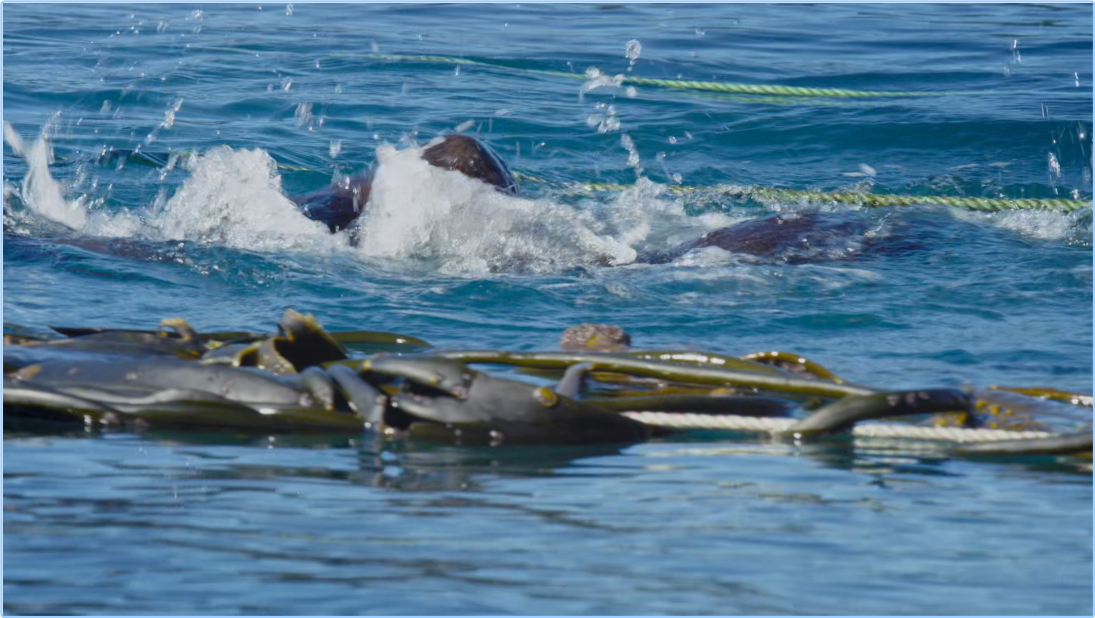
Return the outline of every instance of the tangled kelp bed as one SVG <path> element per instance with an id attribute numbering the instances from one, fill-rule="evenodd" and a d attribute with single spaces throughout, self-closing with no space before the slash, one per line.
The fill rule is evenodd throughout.
<path id="1" fill-rule="evenodd" d="M 1091 396 L 1045 388 L 932 388 L 893 392 L 849 383 L 817 363 L 787 352 L 763 352 L 734 357 L 694 351 L 632 351 L 628 335 L 617 327 L 582 325 L 563 334 L 564 352 L 527 353 L 441 350 L 416 337 L 377 331 L 328 332 L 312 317 L 287 309 L 275 334 L 247 332 L 198 333 L 181 318 L 164 319 L 156 331 L 53 327 L 54 336 L 8 333 L 4 335 L 4 429 L 40 431 L 77 424 L 92 430 L 107 428 L 225 431 L 262 434 L 371 432 L 376 438 L 488 445 L 631 443 L 691 429 L 719 429 L 775 435 L 778 439 L 805 440 L 849 433 L 947 441 L 950 456 L 1067 456 L 1090 460 L 1092 449 Z M 897 418 L 900 423 L 858 423 Z M 490 366 L 492 373 L 471 367 Z"/>

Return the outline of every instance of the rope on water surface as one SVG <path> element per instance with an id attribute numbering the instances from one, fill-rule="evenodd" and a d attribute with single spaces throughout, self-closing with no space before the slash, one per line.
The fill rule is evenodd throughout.
<path id="1" fill-rule="evenodd" d="M 665 191 L 677 194 L 703 194 L 783 201 L 802 201 L 835 202 L 874 208 L 885 207 L 900 207 L 929 204 L 947 206 L 975 211 L 994 212 L 1009 210 L 1042 210 L 1066 212 L 1072 212 L 1093 206 L 1091 202 L 1082 200 L 1038 198 L 995 198 L 952 196 L 875 194 L 852 192 L 828 192 L 805 190 L 783 189 L 771 187 L 727 185 L 697 186 L 667 185 Z M 603 183 L 559 182 L 515 170 L 514 177 L 521 182 L 546 185 L 563 184 L 588 192 L 617 192 L 632 189 L 634 185 Z M 277 163 L 277 169 L 298 172 L 316 171 L 311 168 Z M 143 157 L 149 163 L 163 165 L 153 155 L 133 152 L 130 157 Z M 195 153 L 181 152 L 178 156 L 189 157 Z"/>
<path id="2" fill-rule="evenodd" d="M 837 202 L 872 207 L 893 207 L 929 204 L 941 205 L 978 211 L 993 212 L 1008 210 L 1048 210 L 1070 212 L 1093 206 L 1090 201 L 1067 199 L 1021 198 L 995 198 L 948 196 L 925 196 L 859 193 L 855 192 L 831 192 L 785 189 L 757 186 L 717 185 L 707 187 L 668 185 L 665 190 L 674 193 L 705 193 L 737 197 L 769 199 L 787 201 L 812 201 Z M 602 183 L 574 183 L 576 187 L 589 192 L 612 192 L 632 189 L 633 185 Z M 539 184 L 551 184 L 552 181 L 516 171 L 517 180 Z"/>
<path id="3" fill-rule="evenodd" d="M 897 424 L 867 423 L 854 426 L 850 433 L 855 437 L 930 440 L 958 442 L 987 442 L 1050 438 L 1058 436 L 1051 432 L 961 428 L 957 427 L 925 427 Z M 721 430 L 776 434 L 785 432 L 801 421 L 796 419 L 702 414 L 650 412 L 628 412 L 623 414 L 642 423 L 664 427 Z"/>
<path id="4" fill-rule="evenodd" d="M 739 94 L 773 95 L 807 97 L 853 98 L 860 97 L 928 97 L 989 94 L 985 91 L 975 92 L 939 92 L 856 90 L 837 88 L 800 87 L 792 86 L 732 83 L 708 81 L 621 76 L 620 84 L 629 84 L 683 90 L 692 90 Z M 531 73 L 576 79 L 588 80 L 587 75 L 569 72 L 522 68 L 493 63 L 453 57 L 425 55 L 421 56 L 380 54 L 357 54 L 350 57 L 396 62 L 439 63 L 478 66 L 524 73 Z"/>

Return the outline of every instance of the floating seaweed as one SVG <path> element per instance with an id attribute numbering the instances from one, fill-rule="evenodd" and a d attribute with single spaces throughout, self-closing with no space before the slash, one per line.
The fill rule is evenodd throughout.
<path id="1" fill-rule="evenodd" d="M 314 317 L 287 310 L 273 333 L 231 332 L 199 333 L 180 318 L 163 320 L 158 331 L 54 327 L 60 338 L 44 338 L 23 334 L 5 334 L 4 384 L 5 428 L 42 430 L 61 426 L 120 427 L 135 429 L 226 431 L 256 434 L 371 433 L 379 439 L 436 441 L 459 444 L 628 444 L 694 428 L 767 433 L 779 439 L 799 441 L 884 430 L 897 437 L 954 441 L 949 453 L 955 457 L 1092 456 L 1091 396 L 1043 388 L 929 388 L 897 392 L 849 383 L 821 365 L 791 352 L 760 352 L 739 357 L 687 351 L 631 350 L 629 336 L 616 326 L 588 325 L 568 330 L 566 352 L 521 353 L 502 351 L 438 350 L 422 339 L 400 334 L 371 331 L 327 332 Z M 479 368 L 505 368 L 513 377 Z"/>

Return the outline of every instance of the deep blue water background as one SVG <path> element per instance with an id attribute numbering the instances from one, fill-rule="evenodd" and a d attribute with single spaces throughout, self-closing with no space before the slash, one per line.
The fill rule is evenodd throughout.
<path id="1" fill-rule="evenodd" d="M 518 170 L 559 181 L 634 182 L 621 135 L 632 138 L 648 181 L 697 185 L 728 183 L 834 190 L 873 186 L 877 192 L 1091 199 L 1092 17 L 1090 5 L 527 5 L 455 6 L 409 5 L 4 5 L 4 119 L 29 141 L 45 126 L 59 162 L 50 169 L 69 201 L 84 196 L 105 225 L 73 232 L 44 220 L 18 194 L 27 166 L 6 147 L 3 308 L 5 327 L 35 330 L 51 324 L 151 328 L 163 317 L 181 316 L 200 329 L 269 329 L 287 306 L 315 314 L 329 329 L 393 329 L 448 347 L 553 349 L 563 328 L 583 321 L 621 323 L 641 347 L 695 348 L 737 354 L 776 348 L 797 351 L 860 383 L 898 388 L 968 384 L 1042 385 L 1091 392 L 1092 304 L 1091 212 L 975 214 L 935 207 L 872 211 L 820 206 L 911 240 L 915 249 L 856 260 L 793 265 L 706 254 L 659 266 L 596 267 L 574 259 L 556 264 L 552 245 L 531 244 L 534 270 L 498 267 L 497 255 L 417 246 L 398 256 L 366 256 L 347 247 L 227 241 L 191 221 L 167 234 L 159 224 L 183 187 L 215 182 L 248 209 L 255 169 L 193 172 L 90 162 L 104 147 L 207 153 L 222 144 L 267 154 L 282 165 L 280 182 L 287 193 L 307 192 L 368 164 L 380 144 L 428 140 L 465 122 Z M 4 437 L 4 613 L 749 613 L 1076 614 L 1092 612 L 1092 479 L 1050 465 L 953 461 L 884 444 L 795 446 L 720 437 L 610 449 L 387 447 L 343 439 L 111 434 L 106 436 Z M 459 56 L 531 69 L 626 72 L 625 44 L 634 38 L 643 44 L 632 75 L 748 83 L 968 93 L 924 98 L 777 99 L 655 89 L 579 91 L 583 81 L 470 66 L 376 62 L 368 53 Z M 548 208 L 595 214 L 614 225 L 637 211 L 668 227 L 638 245 L 682 237 L 714 220 L 742 220 L 804 205 L 676 198 L 649 191 L 626 195 L 575 195 L 561 186 L 525 184 L 521 189 Z M 103 250 L 97 236 L 129 236 L 141 250 Z M 609 104 L 621 127 L 601 133 L 595 125 Z M 554 220 L 543 233 L 552 238 L 572 232 Z"/>

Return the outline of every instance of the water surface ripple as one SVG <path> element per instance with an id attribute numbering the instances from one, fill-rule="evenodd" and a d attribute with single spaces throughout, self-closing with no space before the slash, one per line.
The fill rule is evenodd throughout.
<path id="1" fill-rule="evenodd" d="M 287 306 L 313 314 L 330 329 L 398 330 L 449 348 L 552 349 L 564 327 L 581 322 L 620 323 L 640 347 L 701 349 L 736 354 L 775 349 L 799 352 L 855 382 L 893 388 L 1004 384 L 1092 391 L 1092 211 L 976 213 L 931 206 L 878 210 L 668 194 L 665 185 L 748 184 L 803 189 L 1001 197 L 1091 197 L 1092 12 L 1081 5 L 312 5 L 116 5 L 4 6 L 4 117 L 29 145 L 48 133 L 61 202 L 21 191 L 29 168 L 8 145 L 4 151 L 4 321 L 6 330 L 69 326 L 148 327 L 175 315 L 204 330 L 268 330 Z M 867 441 L 800 446 L 707 434 L 618 448 L 475 448 L 375 444 L 369 439 L 110 433 L 32 436 L 7 431 L 4 442 L 5 613 L 176 614 L 1090 614 L 1092 479 L 1048 460 L 975 462 L 945 459 L 938 450 Z M 802 209 L 817 210 L 871 231 L 830 239 L 803 263 L 753 260 L 717 250 L 699 251 L 662 266 L 633 264 L 635 252 L 661 249 L 723 225 Z M 405 150 L 458 127 L 485 140 L 517 169 L 553 183 L 524 183 L 520 199 L 494 195 L 447 177 L 424 179 Z M 362 248 L 307 224 L 281 196 L 315 190 L 373 160 L 391 156 L 394 181 L 364 224 Z M 845 89 L 959 93 L 933 97 L 853 98 L 758 97 L 645 87 L 582 89 L 584 81 L 525 70 L 584 72 L 590 66 L 609 75 Z M 170 152 L 198 153 L 168 169 L 99 155 L 137 147 L 166 161 Z M 377 54 L 461 56 L 512 68 L 376 60 Z M 614 195 L 573 192 L 569 182 L 634 183 L 641 167 L 638 188 Z M 834 261 L 877 240 L 890 249 Z M 642 44 L 631 71 L 624 50 L 631 39 Z M 84 218 L 67 227 L 41 213 Z"/>

